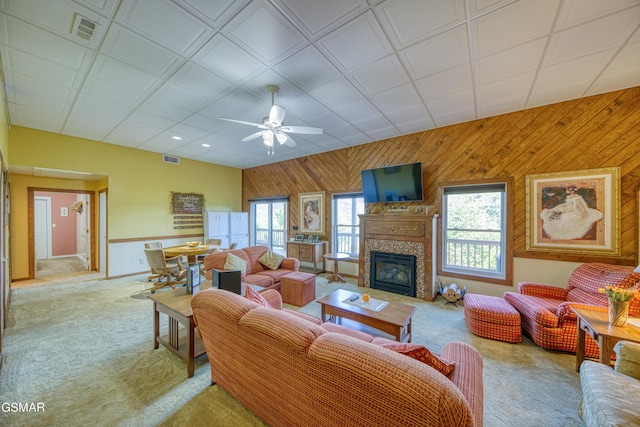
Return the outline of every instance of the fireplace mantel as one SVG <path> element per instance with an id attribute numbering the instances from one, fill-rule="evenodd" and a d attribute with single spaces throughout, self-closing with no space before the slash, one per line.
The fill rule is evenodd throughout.
<path id="1" fill-rule="evenodd" d="M 371 250 L 404 254 L 415 255 L 417 260 L 416 277 L 416 297 L 431 301 L 435 299 L 432 276 L 432 226 L 434 213 L 420 215 L 408 214 L 401 215 L 381 214 L 369 214 L 359 215 L 360 221 L 360 233 L 359 286 L 369 287 L 370 261 L 370 254 Z"/>

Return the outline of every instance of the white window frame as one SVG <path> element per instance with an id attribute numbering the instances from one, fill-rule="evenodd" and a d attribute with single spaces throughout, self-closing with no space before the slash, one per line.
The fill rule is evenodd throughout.
<path id="1" fill-rule="evenodd" d="M 353 257 L 359 256 L 359 221 L 358 214 L 364 214 L 364 199 L 362 193 L 340 193 L 332 195 L 332 252 L 339 252 L 346 253 Z M 338 209 L 337 204 L 339 199 L 352 199 L 353 211 L 352 220 L 353 220 L 351 224 L 337 224 L 338 214 Z M 351 243 L 351 247 L 349 251 L 341 251 L 339 244 L 339 235 L 338 231 L 339 227 L 352 227 L 352 233 L 350 233 L 352 239 Z M 359 198 L 362 199 L 363 212 L 357 212 L 354 200 Z"/>

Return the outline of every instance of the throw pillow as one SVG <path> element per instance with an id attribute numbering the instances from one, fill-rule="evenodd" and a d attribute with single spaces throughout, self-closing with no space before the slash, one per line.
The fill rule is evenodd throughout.
<path id="1" fill-rule="evenodd" d="M 231 253 L 227 253 L 225 263 L 223 269 L 228 270 L 237 270 L 241 271 L 241 274 L 244 275 L 246 274 L 247 265 L 246 261 L 239 257 Z"/>
<path id="2" fill-rule="evenodd" d="M 383 344 L 382 347 L 389 349 L 408 356 L 420 361 L 432 367 L 446 376 L 450 376 L 456 364 L 431 353 L 425 346 L 409 343 L 389 343 L 387 344 Z"/>
<path id="3" fill-rule="evenodd" d="M 280 255 L 276 253 L 270 251 L 266 251 L 257 261 L 267 268 L 273 270 L 277 270 L 280 266 L 281 262 L 285 258 Z"/>
<path id="4" fill-rule="evenodd" d="M 254 290 L 254 289 L 247 285 L 246 288 L 246 298 L 264 307 L 269 308 L 273 308 L 269 302 L 258 292 Z"/>

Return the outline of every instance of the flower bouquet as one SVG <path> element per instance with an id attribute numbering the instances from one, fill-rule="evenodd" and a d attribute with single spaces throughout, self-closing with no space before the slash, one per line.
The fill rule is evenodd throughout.
<path id="1" fill-rule="evenodd" d="M 636 288 L 620 288 L 609 286 L 605 286 L 607 287 L 599 289 L 599 292 L 607 294 L 608 300 L 608 311 L 609 323 L 614 326 L 625 326 L 628 318 L 628 310 L 629 302 L 634 298 L 637 293 Z"/>

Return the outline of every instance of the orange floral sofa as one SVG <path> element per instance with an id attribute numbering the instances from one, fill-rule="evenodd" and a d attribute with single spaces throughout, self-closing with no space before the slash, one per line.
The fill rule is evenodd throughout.
<path id="1" fill-rule="evenodd" d="M 640 274 L 628 267 L 599 263 L 586 263 L 577 267 L 570 276 L 566 288 L 529 282 L 518 283 L 518 292 L 504 292 L 504 299 L 508 302 L 520 313 L 522 329 L 531 337 L 535 344 L 543 348 L 576 353 L 577 343 L 577 318 L 571 307 L 606 311 L 608 303 L 606 295 L 600 293 L 599 289 L 609 286 L 628 288 L 640 283 Z M 587 334 L 585 350 L 587 357 L 598 357 L 599 351 L 597 344 Z M 640 301 L 635 299 L 630 304 L 629 315 L 640 317 Z"/>
<path id="2" fill-rule="evenodd" d="M 207 255 L 204 260 L 205 277 L 210 281 L 212 277 L 212 269 L 223 270 L 228 254 L 232 254 L 244 260 L 247 265 L 246 274 L 242 276 L 242 281 L 254 285 L 260 286 L 266 289 L 274 289 L 279 291 L 280 287 L 280 279 L 291 272 L 298 271 L 300 263 L 298 259 L 292 258 L 284 258 L 278 268 L 274 270 L 269 269 L 258 261 L 269 249 L 267 246 L 257 245 L 238 249 L 216 252 Z"/>
<path id="3" fill-rule="evenodd" d="M 194 317 L 211 366 L 211 380 L 228 392 L 267 424 L 273 426 L 394 426 L 482 426 L 483 408 L 482 360 L 478 352 L 469 345 L 459 342 L 451 342 L 445 345 L 440 356 L 456 364 L 449 378 L 424 363 L 376 344 L 376 339 L 370 341 L 338 332 L 330 332 L 307 315 L 299 316 L 289 310 L 280 310 L 277 304 L 271 308 L 266 308 L 244 297 L 223 290 L 213 289 L 198 293 L 191 301 Z M 260 294 L 273 305 L 277 293 L 268 289 Z"/>

